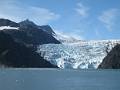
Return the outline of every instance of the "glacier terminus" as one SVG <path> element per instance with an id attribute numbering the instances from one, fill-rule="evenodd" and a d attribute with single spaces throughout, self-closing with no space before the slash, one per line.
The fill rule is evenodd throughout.
<path id="1" fill-rule="evenodd" d="M 89 40 L 91 41 L 80 40 L 82 41 L 64 42 L 61 44 L 46 44 L 38 46 L 38 48 L 37 52 L 41 54 L 45 59 L 49 61 L 53 64 L 57 65 L 59 68 L 63 68 L 64 70 L 64 68 L 71 69 L 69 68 L 76 69 L 97 69 L 98 66 L 102 61 L 107 54 L 116 44 L 120 43 L 120 40 Z"/>

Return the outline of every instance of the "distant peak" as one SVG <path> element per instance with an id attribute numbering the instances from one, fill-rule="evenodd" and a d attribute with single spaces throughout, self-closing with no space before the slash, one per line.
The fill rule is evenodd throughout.
<path id="1" fill-rule="evenodd" d="M 27 21 L 31 21 L 28 19 L 24 20 Z"/>
<path id="2" fill-rule="evenodd" d="M 25 28 L 30 27 L 37 27 L 37 25 L 33 22 L 28 19 L 25 20 L 19 23 L 20 25 L 20 27 L 27 27 Z"/>
<path id="3" fill-rule="evenodd" d="M 19 23 L 22 23 L 27 24 L 34 25 L 36 24 L 28 19 L 25 20 Z"/>
<path id="4" fill-rule="evenodd" d="M 33 23 L 34 23 L 34 22 L 28 19 L 27 19 L 22 22 Z"/>

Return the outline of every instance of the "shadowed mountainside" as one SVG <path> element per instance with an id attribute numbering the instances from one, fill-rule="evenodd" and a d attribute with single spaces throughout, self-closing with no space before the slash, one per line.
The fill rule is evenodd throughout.
<path id="1" fill-rule="evenodd" d="M 98 69 L 120 69 L 120 44 L 117 44 L 108 54 L 103 60 L 101 64 L 98 66 Z"/>
<path id="2" fill-rule="evenodd" d="M 2 31 L 0 31 L 0 67 L 10 67 L 25 68 L 34 68 L 32 67 L 37 68 L 57 68 L 57 67 L 53 65 L 49 62 L 45 60 L 37 53 L 32 49 L 34 48 L 29 48 L 24 45 L 21 43 L 16 43 L 12 38 L 10 35 L 6 34 Z"/>

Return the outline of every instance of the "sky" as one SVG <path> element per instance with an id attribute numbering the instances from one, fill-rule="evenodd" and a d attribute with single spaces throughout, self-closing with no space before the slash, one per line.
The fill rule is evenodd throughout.
<path id="1" fill-rule="evenodd" d="M 38 25 L 50 25 L 54 30 L 56 32 L 60 34 L 68 35 L 74 37 L 78 39 L 85 40 L 95 40 L 116 39 L 120 39 L 120 0 L 0 0 L 0 18 L 4 18 L 9 19 L 13 21 L 19 22 L 24 20 L 27 19 L 28 19 L 34 22 Z"/>

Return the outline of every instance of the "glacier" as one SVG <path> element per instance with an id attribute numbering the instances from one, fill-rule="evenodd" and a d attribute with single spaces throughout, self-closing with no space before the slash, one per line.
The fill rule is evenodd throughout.
<path id="1" fill-rule="evenodd" d="M 98 65 L 102 62 L 103 59 L 112 48 L 118 43 L 120 44 L 120 40 L 92 40 L 88 41 L 83 40 L 79 41 L 70 43 L 66 42 L 68 43 L 56 44 L 47 44 L 39 45 L 37 51 L 37 52 L 41 54 L 41 56 L 45 59 L 49 61 L 53 64 L 57 65 L 59 68 L 66 69 L 64 68 L 71 69 L 97 69 Z"/>

